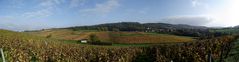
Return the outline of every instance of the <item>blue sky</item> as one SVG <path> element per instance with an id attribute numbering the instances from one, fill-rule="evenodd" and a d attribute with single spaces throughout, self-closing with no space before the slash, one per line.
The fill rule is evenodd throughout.
<path id="1" fill-rule="evenodd" d="M 2 29 L 17 30 L 15 31 L 22 30 L 27 30 L 47 28 L 54 28 L 74 26 L 91 25 L 104 23 L 121 22 L 139 22 L 143 23 L 154 22 L 158 22 L 176 24 L 184 24 L 204 26 L 235 26 L 237 21 L 235 20 L 239 20 L 236 16 L 239 12 L 237 12 L 238 8 L 237 8 L 239 1 L 235 0 L 0 0 L 0 28 Z M 229 24 L 228 20 L 231 20 Z M 227 19 L 227 23 L 225 23 Z"/>

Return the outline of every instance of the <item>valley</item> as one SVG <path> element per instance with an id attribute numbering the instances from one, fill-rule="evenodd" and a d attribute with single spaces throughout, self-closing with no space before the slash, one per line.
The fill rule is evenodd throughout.
<path id="1" fill-rule="evenodd" d="M 236 56 L 231 56 L 238 52 L 237 47 L 238 35 L 232 35 L 224 33 L 230 31 L 219 29 L 221 31 L 209 28 L 211 32 L 200 32 L 206 29 L 200 29 L 199 31 L 200 33 L 188 35 L 183 35 L 175 33 L 180 29 L 176 29 L 169 32 L 165 32 L 164 30 L 170 30 L 166 28 L 160 31 L 155 30 L 155 32 L 135 31 L 123 31 L 119 30 L 115 31 L 100 30 L 96 30 L 88 29 L 90 30 L 77 29 L 77 30 L 65 28 L 56 28 L 52 29 L 48 29 L 33 31 L 17 32 L 6 30 L 0 30 L 0 48 L 3 48 L 4 53 L 6 60 L 11 62 L 14 61 L 18 61 L 22 62 L 27 61 L 32 61 L 30 62 L 38 61 L 42 62 L 53 61 L 53 62 L 58 61 L 75 62 L 73 61 L 92 62 L 96 62 L 100 61 L 107 62 L 133 62 L 137 61 L 144 62 L 150 62 L 155 61 L 159 62 L 178 61 L 186 62 L 190 61 L 199 62 L 206 62 L 211 61 L 207 59 L 210 59 L 216 61 L 231 61 L 238 57 Z M 183 31 L 188 32 L 187 30 L 193 30 L 191 33 L 198 32 L 198 29 L 183 28 Z M 83 39 L 87 39 L 87 43 L 82 43 L 81 40 Z M 133 27 L 126 29 L 135 29 Z M 201 35 L 199 36 L 193 36 L 195 35 Z M 207 36 L 210 34 L 211 37 Z M 119 29 L 118 27 L 114 29 Z M 232 32 L 237 32 L 236 30 Z"/>

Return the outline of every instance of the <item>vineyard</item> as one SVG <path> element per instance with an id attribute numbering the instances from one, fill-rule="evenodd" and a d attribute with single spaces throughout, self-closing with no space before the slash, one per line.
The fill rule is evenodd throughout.
<path id="1" fill-rule="evenodd" d="M 155 43 L 153 44 L 158 43 L 167 43 L 182 42 L 188 42 L 193 41 L 193 39 L 189 37 L 178 36 L 163 34 L 151 33 L 135 32 L 113 32 L 112 34 L 111 32 L 112 41 L 115 43 L 121 43 L 130 44 L 145 43 Z"/>
<path id="2" fill-rule="evenodd" d="M 170 43 L 180 42 L 189 42 L 195 40 L 191 37 L 180 36 L 165 34 L 152 33 L 138 32 L 120 32 L 104 31 L 86 31 L 82 30 L 76 31 L 64 29 L 60 29 L 56 30 L 43 31 L 33 32 L 26 32 L 28 33 L 44 37 L 48 37 L 46 36 L 51 35 L 51 38 L 65 40 L 74 40 L 89 39 L 89 37 L 91 34 L 95 34 L 102 42 L 108 42 L 119 43 L 130 44 L 147 43 L 165 43 L 172 42 Z"/>
<path id="3" fill-rule="evenodd" d="M 79 61 L 85 62 L 92 61 L 97 61 L 95 60 L 102 61 L 132 61 L 133 57 L 135 57 L 136 53 L 140 53 L 141 52 L 140 48 L 130 47 L 123 47 L 125 48 L 116 47 L 96 46 L 87 45 L 71 44 L 65 44 L 58 40 L 48 39 L 37 37 L 38 36 L 35 37 L 31 35 L 13 32 L 3 30 L 2 29 L 0 33 L 1 35 L 0 40 L 1 38 L 0 45 L 1 43 L 0 47 L 4 49 L 4 53 L 6 56 L 7 61 L 11 62 L 18 61 L 22 62 L 27 61 L 27 62 L 32 61 L 38 61 L 42 62 L 51 61 L 66 61 L 70 62 Z M 130 51 L 132 52 L 127 52 Z M 125 54 L 120 54 L 123 53 Z"/>
<path id="4" fill-rule="evenodd" d="M 146 62 L 153 62 L 151 61 L 164 62 L 174 61 L 185 62 L 207 62 L 209 57 L 210 57 L 216 60 L 221 58 L 222 55 L 224 58 L 226 52 L 228 48 L 224 48 L 221 46 L 226 46 L 230 45 L 230 43 L 236 39 L 236 36 L 225 36 L 216 38 L 208 39 L 192 42 L 172 44 L 166 44 L 168 43 L 158 45 L 154 45 L 147 47 L 127 47 L 107 46 L 91 45 L 71 44 L 65 43 L 61 40 L 52 39 L 48 39 L 43 37 L 40 37 L 29 34 L 14 32 L 4 30 L 0 30 L 0 40 L 1 38 L 0 45 L 1 43 L 0 48 L 3 48 L 5 57 L 8 62 L 17 62 L 15 61 L 24 62 L 38 61 L 41 62 L 94 62 L 139 62 L 137 61 Z"/>

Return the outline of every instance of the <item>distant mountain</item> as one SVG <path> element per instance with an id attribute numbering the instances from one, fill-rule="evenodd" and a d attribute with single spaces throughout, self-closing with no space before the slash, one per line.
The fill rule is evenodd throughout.
<path id="1" fill-rule="evenodd" d="M 193 26 L 182 24 L 173 24 L 159 23 L 147 23 L 142 25 L 146 26 L 153 27 L 157 28 L 155 27 L 162 28 L 167 28 L 180 29 L 209 29 L 207 27 L 201 26 Z"/>
<path id="2" fill-rule="evenodd" d="M 239 25 L 235 26 L 231 28 L 239 28 Z"/>

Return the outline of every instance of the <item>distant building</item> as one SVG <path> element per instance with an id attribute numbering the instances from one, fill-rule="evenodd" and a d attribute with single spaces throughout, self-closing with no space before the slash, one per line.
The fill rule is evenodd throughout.
<path id="1" fill-rule="evenodd" d="M 80 42 L 83 43 L 87 43 L 89 41 L 86 39 L 81 39 Z"/>

